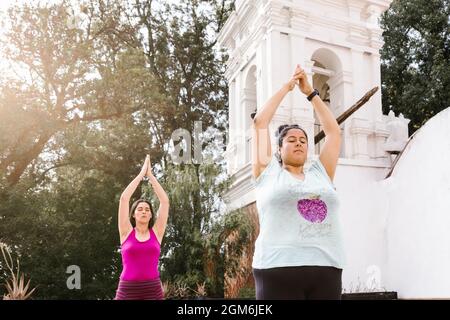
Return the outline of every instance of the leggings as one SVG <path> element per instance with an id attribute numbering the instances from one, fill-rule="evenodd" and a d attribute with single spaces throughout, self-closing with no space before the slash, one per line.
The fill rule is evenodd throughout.
<path id="1" fill-rule="evenodd" d="M 342 284 L 342 270 L 334 267 L 316 266 L 296 266 L 292 267 L 281 267 L 265 269 L 253 269 L 256 289 L 256 300 L 341 300 Z"/>
<path id="2" fill-rule="evenodd" d="M 157 279 L 138 281 L 128 281 L 120 279 L 117 291 L 116 292 L 116 296 L 114 300 L 164 300 L 164 294 L 161 283 L 160 278 L 155 278 Z"/>

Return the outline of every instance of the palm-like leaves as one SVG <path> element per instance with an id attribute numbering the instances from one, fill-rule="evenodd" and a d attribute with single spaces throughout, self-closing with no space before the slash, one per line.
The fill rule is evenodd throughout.
<path id="1" fill-rule="evenodd" d="M 13 260 L 9 251 L 5 244 L 0 243 L 0 248 L 2 252 L 3 258 L 8 269 L 11 275 L 11 279 L 5 281 L 5 286 L 8 292 L 3 298 L 5 300 L 25 300 L 29 298 L 36 288 L 34 288 L 29 291 L 30 280 L 29 279 L 25 285 L 25 279 L 23 274 L 20 275 L 20 267 L 18 259 L 17 262 L 17 273 L 14 272 L 14 265 Z"/>

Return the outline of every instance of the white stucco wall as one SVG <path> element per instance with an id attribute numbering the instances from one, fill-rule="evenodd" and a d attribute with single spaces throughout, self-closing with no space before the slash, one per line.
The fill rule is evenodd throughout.
<path id="1" fill-rule="evenodd" d="M 260 108 L 291 76 L 296 64 L 300 64 L 305 70 L 312 81 L 313 74 L 327 73 L 330 90 L 330 108 L 336 117 L 341 114 L 371 88 L 376 86 L 380 87 L 380 56 L 379 51 L 382 45 L 381 30 L 375 20 L 389 5 L 391 0 L 379 1 L 375 4 L 370 1 L 320 1 L 298 0 L 289 2 L 277 0 L 242 0 L 236 2 L 236 11 L 232 13 L 219 35 L 218 43 L 230 53 L 225 75 L 230 85 L 230 128 L 226 157 L 228 164 L 228 173 L 232 176 L 248 164 L 248 149 L 249 110 Z M 386 119 L 382 117 L 381 98 L 381 90 L 378 90 L 366 104 L 342 124 L 343 134 L 343 143 L 341 157 L 351 159 L 382 159 L 387 156 L 381 148 L 389 134 Z M 274 117 L 271 130 L 283 123 L 299 123 L 313 139 L 315 116 L 310 104 L 298 90 L 295 90 L 283 100 Z M 318 70 L 314 63 L 321 63 L 322 71 Z M 314 145 L 311 140 L 310 154 L 314 152 Z M 249 77 L 254 75 L 255 81 L 249 81 Z M 256 100 L 252 95 L 256 92 Z"/>
<path id="2" fill-rule="evenodd" d="M 384 248 L 386 232 L 385 230 L 387 215 L 385 195 L 379 184 L 387 174 L 387 168 L 376 166 L 369 167 L 365 161 L 363 166 L 356 161 L 352 161 L 341 159 L 336 171 L 335 182 L 340 201 L 340 212 L 347 263 L 343 273 L 343 289 L 347 292 L 354 292 L 368 290 L 390 290 L 384 280 L 385 266 L 385 253 Z"/>
<path id="3" fill-rule="evenodd" d="M 450 298 L 450 142 L 450 108 L 447 108 L 427 122 L 413 138 L 407 147 L 395 168 L 391 177 L 385 183 L 388 202 L 387 237 L 386 255 L 387 255 L 385 280 L 388 286 L 395 289 L 401 298 Z"/>

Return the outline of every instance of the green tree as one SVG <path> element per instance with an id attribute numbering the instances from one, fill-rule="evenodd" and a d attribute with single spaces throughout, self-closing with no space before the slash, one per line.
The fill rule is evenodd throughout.
<path id="1" fill-rule="evenodd" d="M 80 25 L 74 25 L 71 0 L 52 5 L 30 5 L 18 6 L 10 10 L 7 22 L 11 29 L 5 40 L 8 45 L 3 53 L 21 72 L 0 79 L 0 240 L 14 247 L 21 260 L 22 270 L 31 276 L 33 286 L 38 285 L 34 298 L 66 299 L 96 299 L 113 298 L 120 270 L 119 238 L 117 234 L 117 207 L 119 194 L 136 173 L 146 153 L 151 153 L 157 174 L 167 189 L 172 202 L 162 268 L 164 279 L 182 279 L 189 284 L 208 280 L 211 292 L 220 296 L 221 284 L 218 270 L 224 264 L 217 254 L 214 276 L 208 276 L 198 258 L 210 260 L 212 252 L 223 253 L 225 233 L 219 232 L 224 218 L 212 217 L 220 212 L 220 191 L 224 188 L 223 163 L 172 165 L 169 153 L 170 138 L 174 129 L 183 128 L 193 131 L 195 121 L 201 121 L 205 130 L 203 146 L 227 125 L 227 90 L 223 75 L 224 54 L 215 50 L 215 31 L 219 30 L 231 8 L 229 1 L 184 1 L 167 6 L 161 1 L 126 1 L 83 1 L 80 11 L 84 19 Z M 68 290 L 66 286 L 66 268 L 74 264 L 82 269 L 82 290 Z M 199 256 L 184 256 L 188 243 Z M 186 186 L 174 183 L 181 176 Z M 215 146 L 215 155 L 224 149 Z"/>
<path id="2" fill-rule="evenodd" d="M 132 119 L 102 121 L 104 130 L 94 130 L 87 127 L 77 129 L 78 136 L 74 133 L 65 135 L 64 143 L 68 150 L 65 160 L 71 164 L 55 168 L 50 175 L 45 175 L 39 184 L 35 185 L 35 179 L 22 178 L 22 182 L 13 188 L 3 187 L 0 193 L 0 240 L 15 247 L 21 262 L 22 270 L 31 276 L 33 285 L 39 285 L 32 298 L 61 299 L 98 299 L 113 298 L 121 270 L 117 224 L 117 207 L 119 196 L 123 189 L 136 174 L 142 161 L 149 138 L 140 127 L 136 126 Z M 66 268 L 71 265 L 78 265 L 81 270 L 81 290 L 69 290 L 66 286 Z M 140 196 L 141 190 L 135 192 L 135 198 Z M 69 135 L 74 140 L 68 141 Z M 130 151 L 130 146 L 136 149 Z"/>
<path id="3" fill-rule="evenodd" d="M 204 130 L 202 146 L 214 139 L 215 135 L 226 132 L 228 114 L 227 101 L 227 85 L 224 78 L 226 55 L 215 48 L 217 41 L 216 37 L 232 10 L 234 1 L 190 1 L 184 0 L 171 3 L 152 0 L 137 0 L 127 20 L 138 21 L 136 28 L 140 30 L 138 41 L 146 57 L 150 70 L 158 83 L 158 89 L 168 101 L 168 105 L 158 110 L 153 109 L 148 118 L 151 126 L 157 134 L 160 149 L 167 149 L 173 131 L 182 128 L 193 133 L 196 120 L 200 122 Z M 165 182 L 171 198 L 171 214 L 163 262 L 163 277 L 167 280 L 182 281 L 192 288 L 198 283 L 206 281 L 213 295 L 223 296 L 223 281 L 209 278 L 205 270 L 206 253 L 209 249 L 204 242 L 207 237 L 213 237 L 212 233 L 223 220 L 211 218 L 219 212 L 218 203 L 225 187 L 217 178 L 223 175 L 224 167 L 223 161 L 207 165 L 195 162 L 177 167 L 170 164 L 171 160 L 167 152 L 160 165 L 165 169 Z M 219 154 L 224 151 L 224 144 L 216 149 Z M 187 152 L 194 153 L 193 144 Z"/>
<path id="4" fill-rule="evenodd" d="M 145 67 L 145 56 L 116 37 L 114 19 L 122 9 L 118 6 L 106 6 L 100 2 L 83 8 L 84 24 L 76 28 L 71 22 L 70 1 L 63 1 L 58 4 L 45 6 L 28 4 L 11 8 L 7 22 L 9 29 L 3 54 L 20 72 L 2 77 L 0 91 L 0 240 L 14 247 L 18 254 L 24 271 L 31 276 L 33 284 L 38 286 L 33 298 L 82 298 L 87 299 L 112 298 L 116 287 L 120 270 L 120 256 L 118 252 L 117 215 L 118 195 L 135 174 L 145 154 L 150 152 L 152 139 L 148 123 L 140 121 L 143 109 L 150 109 L 157 103 L 163 103 L 151 76 Z M 82 290 L 68 290 L 66 286 L 66 268 L 71 264 L 79 265 L 82 273 Z"/>
<path id="5" fill-rule="evenodd" d="M 442 110 L 450 106 L 450 28 L 449 24 L 450 4 L 449 0 L 394 0 L 389 9 L 382 15 L 381 24 L 383 31 L 384 46 L 381 51 L 382 67 L 382 84 L 383 112 L 387 113 L 390 109 L 397 113 L 402 113 L 411 120 L 409 129 L 411 134 L 422 126 L 427 120 Z"/>
<path id="6" fill-rule="evenodd" d="M 17 184 L 27 168 L 33 168 L 39 158 L 51 145 L 56 134 L 63 133 L 80 123 L 90 123 L 100 120 L 117 118 L 152 106 L 160 101 L 151 76 L 143 67 L 145 63 L 143 54 L 124 45 L 114 37 L 116 26 L 108 19 L 102 19 L 102 15 L 114 17 L 121 8 L 116 6 L 108 7 L 108 13 L 103 5 L 84 6 L 82 14 L 84 24 L 78 27 L 72 23 L 73 17 L 70 13 L 72 7 L 69 0 L 58 4 L 43 6 L 36 4 L 28 4 L 10 9 L 8 18 L 9 30 L 2 42 L 6 44 L 2 53 L 17 69 L 16 75 L 3 79 L 0 94 L 0 134 L 3 138 L 0 147 L 0 173 L 10 186 Z"/>

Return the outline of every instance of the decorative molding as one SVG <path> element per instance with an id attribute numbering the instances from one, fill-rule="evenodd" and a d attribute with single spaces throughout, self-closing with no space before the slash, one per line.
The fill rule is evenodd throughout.
<path id="1" fill-rule="evenodd" d="M 225 78 L 229 79 L 235 76 L 236 73 L 244 68 L 255 57 L 257 48 L 260 42 L 264 40 L 264 37 L 267 33 L 267 26 L 262 25 L 262 21 L 260 21 L 255 31 L 244 40 L 238 48 L 235 49 L 233 54 L 229 56 L 229 59 L 227 63 L 227 68 L 225 72 Z"/>
<path id="2" fill-rule="evenodd" d="M 234 34 L 239 27 L 239 25 L 237 22 L 237 15 L 236 11 L 233 11 L 230 15 L 228 19 L 220 31 L 217 35 L 217 40 L 220 45 L 220 46 L 228 48 L 230 39 L 232 39 Z"/>
<path id="3" fill-rule="evenodd" d="M 369 36 L 370 46 L 373 48 L 380 50 L 384 44 L 384 41 L 382 37 L 382 30 L 380 29 L 372 29 L 370 30 L 369 31 Z"/>
<path id="4" fill-rule="evenodd" d="M 339 158 L 338 163 L 338 167 L 339 165 L 344 166 L 356 166 L 365 167 L 380 168 L 384 169 L 386 168 L 390 168 L 391 164 L 387 159 L 369 159 L 365 160 L 365 159 L 343 158 Z"/>
<path id="5" fill-rule="evenodd" d="M 355 117 L 351 119 L 350 132 L 350 133 L 355 134 L 365 134 L 370 135 L 373 131 L 373 130 L 370 126 L 369 120 Z"/>
<path id="6" fill-rule="evenodd" d="M 315 41 L 320 42 L 326 44 L 330 44 L 334 46 L 342 47 L 343 48 L 354 49 L 372 54 L 379 54 L 379 49 L 370 47 L 367 45 L 362 45 L 346 40 L 333 39 L 333 42 L 329 42 L 329 39 L 321 34 L 317 33 L 311 34 L 313 33 L 305 33 L 302 31 L 295 30 L 291 28 L 279 27 L 275 27 L 267 32 L 273 31 L 277 31 L 302 37 L 311 41 Z"/>
<path id="7" fill-rule="evenodd" d="M 390 135 L 390 131 L 387 128 L 387 126 L 385 122 L 381 121 L 375 121 L 373 124 L 373 134 L 377 137 L 387 137 Z"/>
<path id="8" fill-rule="evenodd" d="M 352 133 L 350 134 L 359 135 L 357 134 L 367 135 L 367 136 L 374 132 L 373 131 L 373 130 L 369 128 L 357 127 L 351 127 L 350 132 Z"/>
<path id="9" fill-rule="evenodd" d="M 348 71 L 340 71 L 333 76 L 335 77 L 330 78 L 327 82 L 330 87 L 330 91 L 331 90 L 338 88 L 342 83 L 346 83 L 351 84 L 353 83 L 353 76 L 352 72 Z"/>
<path id="10" fill-rule="evenodd" d="M 247 5 L 241 8 L 237 14 L 235 11 L 227 22 L 219 36 L 219 43 L 222 47 L 226 47 L 230 51 L 225 74 L 228 80 L 242 64 L 242 57 L 252 55 L 255 51 L 260 41 L 270 32 L 274 30 L 291 34 L 302 36 L 308 39 L 329 43 L 329 40 L 322 34 L 307 34 L 313 25 L 315 27 L 319 26 L 344 32 L 348 35 L 344 40 L 334 39 L 332 44 L 355 49 L 355 45 L 361 47 L 357 50 L 372 53 L 378 53 L 383 43 L 381 37 L 381 30 L 372 28 L 368 28 L 366 23 L 358 21 L 351 21 L 346 17 L 331 19 L 314 14 L 306 10 L 295 3 L 284 1 L 271 1 L 264 5 L 255 6 L 255 1 L 251 1 L 251 5 Z M 228 25 L 229 21 L 234 21 L 234 26 Z M 338 3 L 331 1 L 324 1 L 324 3 Z M 236 43 L 233 49 L 231 43 Z M 290 23 L 286 24 L 286 20 L 290 20 Z M 242 32 L 244 36 L 238 37 Z"/>
<path id="11" fill-rule="evenodd" d="M 226 202 L 232 202 L 242 197 L 242 195 L 248 193 L 254 189 L 254 185 L 251 180 L 252 176 L 252 167 L 250 162 L 236 171 L 232 176 L 233 181 L 229 189 L 224 196 Z"/>
<path id="12" fill-rule="evenodd" d="M 292 29 L 303 32 L 308 33 L 312 26 L 312 23 L 309 21 L 310 13 L 307 11 L 296 7 L 292 7 L 291 9 L 290 26 Z"/>
<path id="13" fill-rule="evenodd" d="M 253 98 L 256 94 L 256 89 L 243 87 L 241 91 L 241 97 L 244 99 L 248 99 Z"/>
<path id="14" fill-rule="evenodd" d="M 311 72 L 315 74 L 318 74 L 328 76 L 330 78 L 334 77 L 335 76 L 335 72 L 331 70 L 319 67 L 313 65 L 311 68 Z"/>
<path id="15" fill-rule="evenodd" d="M 367 4 L 363 1 L 359 0 L 346 0 L 348 9 L 349 8 L 352 8 L 359 9 L 361 12 Z"/>
<path id="16" fill-rule="evenodd" d="M 314 61 L 309 59 L 310 58 L 305 57 L 305 60 L 303 64 L 303 68 L 305 71 L 307 75 L 312 76 L 313 74 L 312 68 L 313 68 L 315 62 Z"/>
<path id="17" fill-rule="evenodd" d="M 381 31 L 378 26 L 372 23 L 388 1 L 354 0 L 318 0 L 313 3 L 308 1 L 269 0 L 242 0 L 219 35 L 219 44 L 229 49 L 229 57 L 225 74 L 228 80 L 236 79 L 236 93 L 240 109 L 256 104 L 254 89 L 245 88 L 249 68 L 255 63 L 258 73 L 266 68 L 272 68 L 273 61 L 269 61 L 271 50 L 279 50 L 278 44 L 267 42 L 272 33 L 283 33 L 304 39 L 290 39 L 289 46 L 298 46 L 297 41 L 302 41 L 305 55 L 300 60 L 309 77 L 314 73 L 324 74 L 329 77 L 328 83 L 334 96 L 334 107 L 338 103 L 342 108 L 353 95 L 356 85 L 354 81 L 355 72 L 361 72 L 360 67 L 345 64 L 352 59 L 350 50 L 372 54 L 371 64 L 376 68 L 380 54 L 379 49 L 382 44 Z M 369 112 L 350 118 L 345 124 L 345 146 L 357 159 L 351 159 L 341 165 L 360 163 L 363 166 L 377 166 L 382 167 L 386 164 L 384 155 L 380 147 L 390 134 L 386 127 L 387 120 L 383 116 L 379 122 L 371 122 L 376 113 Z M 230 195 L 235 203 L 246 201 L 253 196 L 248 149 L 245 138 L 245 131 L 241 128 L 233 128 L 234 143 L 227 145 L 231 171 L 235 180 Z M 309 134 L 314 128 L 314 113 L 307 101 L 296 99 L 287 99 L 281 104 L 273 118 L 269 128 L 272 135 L 276 126 L 285 123 L 300 123 Z M 343 70 L 327 70 L 313 66 L 309 52 L 322 47 L 333 51 L 340 57 Z M 257 77 L 259 90 L 277 80 L 261 79 L 260 73 Z M 283 60 L 279 66 L 285 68 L 287 53 L 282 52 L 280 56 Z M 370 156 L 380 157 L 378 162 L 371 162 Z M 265 96 L 258 91 L 258 100 Z M 235 120 L 243 116 L 235 113 Z M 323 6 L 325 10 L 316 10 Z M 304 5 L 312 3 L 312 6 Z"/>
<path id="18" fill-rule="evenodd" d="M 346 32 L 348 35 L 347 39 L 355 44 L 368 46 L 373 44 L 377 49 L 380 41 L 375 41 L 374 36 L 371 36 L 370 31 L 380 31 L 379 26 L 362 21 L 355 20 L 348 17 L 333 17 L 333 19 L 305 10 L 299 3 L 278 0 L 270 1 L 265 4 L 250 0 L 233 12 L 225 24 L 218 36 L 218 41 L 221 46 L 230 49 L 231 39 L 236 39 L 239 32 L 248 32 L 247 36 L 243 37 L 242 41 L 246 42 L 250 36 L 264 24 L 268 29 L 273 28 L 287 27 L 293 30 L 306 32 L 310 30 L 311 26 L 320 26 L 334 29 L 338 31 Z M 372 17 L 377 17 L 388 8 L 391 1 L 365 1 L 347 0 L 347 6 L 360 8 L 363 3 Z M 320 0 L 315 0 L 327 6 L 334 6 L 340 9 L 344 8 L 342 1 Z"/>

